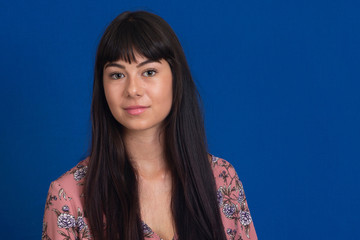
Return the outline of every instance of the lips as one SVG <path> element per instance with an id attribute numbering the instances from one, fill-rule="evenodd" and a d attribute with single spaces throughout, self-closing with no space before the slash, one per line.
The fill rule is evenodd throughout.
<path id="1" fill-rule="evenodd" d="M 130 106 L 125 108 L 125 109 L 129 114 L 134 115 L 138 115 L 144 112 L 149 107 L 143 106 L 139 106 L 139 105 L 137 106 Z"/>

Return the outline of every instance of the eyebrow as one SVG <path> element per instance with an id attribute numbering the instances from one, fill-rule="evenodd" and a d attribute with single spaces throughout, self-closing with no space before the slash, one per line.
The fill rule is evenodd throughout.
<path id="1" fill-rule="evenodd" d="M 107 67 L 111 67 L 112 66 L 120 68 L 125 69 L 125 66 L 122 65 L 114 62 L 109 62 L 111 63 L 106 64 L 104 68 L 105 70 Z M 160 63 L 160 61 L 158 60 L 153 60 L 149 59 L 145 61 L 138 64 L 136 67 L 139 68 L 144 65 L 145 65 L 149 63 L 156 62 Z"/>

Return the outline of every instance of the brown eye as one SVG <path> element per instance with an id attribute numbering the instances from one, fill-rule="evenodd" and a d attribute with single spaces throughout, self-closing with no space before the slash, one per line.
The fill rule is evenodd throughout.
<path id="1" fill-rule="evenodd" d="M 119 79 L 125 77 L 124 74 L 120 73 L 112 73 L 111 75 L 110 73 L 110 78 L 115 79 Z"/>
<path id="2" fill-rule="evenodd" d="M 147 77 L 151 77 L 155 75 L 156 74 L 156 70 L 152 69 L 146 71 L 142 74 Z"/>

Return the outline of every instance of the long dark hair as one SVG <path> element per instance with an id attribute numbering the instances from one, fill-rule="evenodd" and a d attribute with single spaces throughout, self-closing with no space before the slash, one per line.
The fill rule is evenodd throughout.
<path id="1" fill-rule="evenodd" d="M 172 172 L 172 192 L 171 209 L 175 223 L 176 232 L 180 239 L 225 239 L 225 235 L 216 196 L 216 186 L 207 151 L 207 146 L 200 98 L 193 80 L 183 51 L 179 41 L 172 29 L 160 16 L 144 11 L 125 12 L 116 17 L 107 28 L 101 39 L 98 47 L 95 66 L 92 104 L 91 108 L 92 130 L 92 138 L 88 171 L 85 186 L 85 209 L 92 235 L 96 239 L 124 239 L 129 240 L 144 239 L 140 213 L 138 187 L 136 172 L 129 159 L 122 136 L 122 126 L 112 115 L 106 101 L 103 85 L 103 67 L 108 62 L 116 61 L 120 59 L 128 62 L 135 61 L 135 52 L 151 60 L 165 59 L 169 64 L 172 72 L 173 80 L 173 104 L 170 112 L 164 121 L 163 128 L 165 135 L 165 155 Z"/>

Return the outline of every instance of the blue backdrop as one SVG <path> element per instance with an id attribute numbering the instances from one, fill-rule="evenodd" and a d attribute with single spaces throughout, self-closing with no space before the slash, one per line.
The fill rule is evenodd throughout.
<path id="1" fill-rule="evenodd" d="M 0 122 L 1 194 L 0 217 L 1 239 L 39 239 L 41 235 L 43 211 L 49 183 L 85 157 L 90 139 L 90 108 L 92 85 L 92 74 L 96 47 L 103 32 L 112 19 L 124 10 L 149 10 L 163 17 L 174 29 L 182 44 L 205 105 L 206 127 L 210 152 L 233 163 L 243 183 L 259 239 L 360 239 L 358 230 L 360 193 L 359 179 L 360 161 L 360 70 L 360 27 L 359 0 L 311 0 L 191 1 L 40 1 L 0 0 L 0 37 L 1 78 L 0 99 L 1 115 Z"/>

